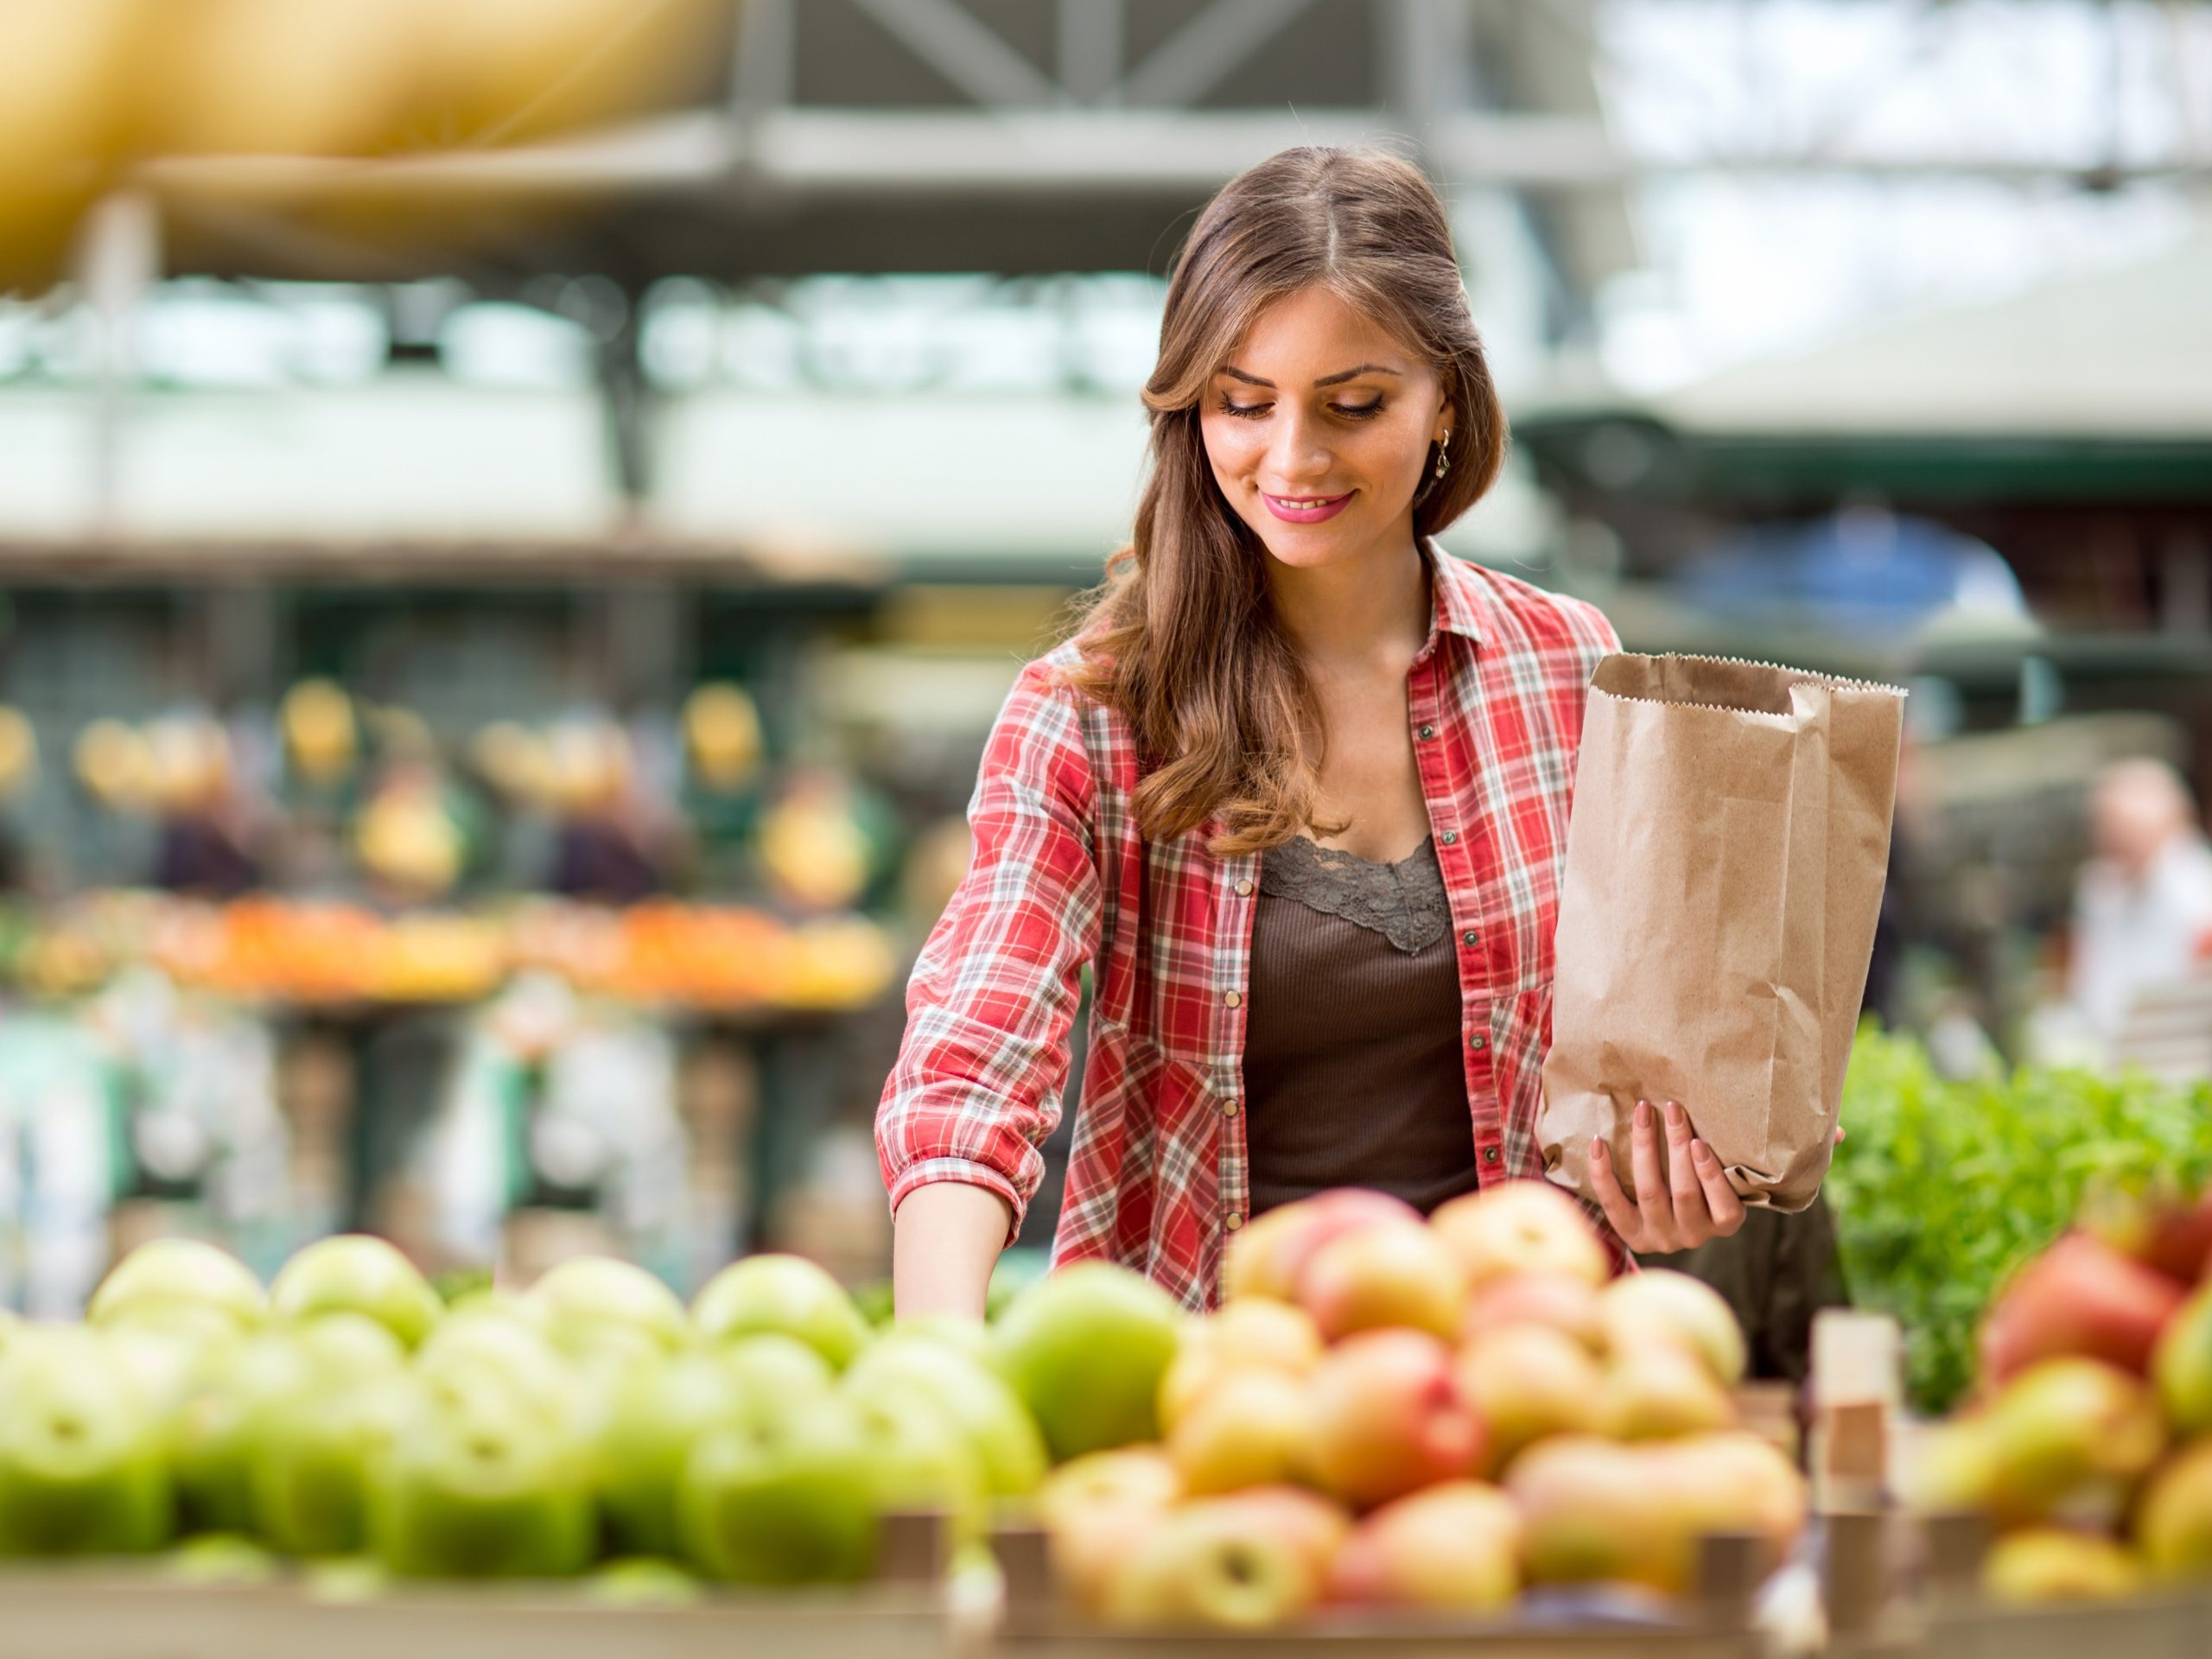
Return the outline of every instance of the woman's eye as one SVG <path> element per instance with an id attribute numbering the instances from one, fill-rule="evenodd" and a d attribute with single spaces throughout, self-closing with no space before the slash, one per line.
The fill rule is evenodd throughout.
<path id="1" fill-rule="evenodd" d="M 1382 412 L 1382 398 L 1376 398 L 1373 403 L 1331 403 L 1330 407 L 1341 416 L 1350 416 L 1351 420 L 1371 420 Z M 1273 403 L 1231 403 L 1226 398 L 1221 398 L 1221 414 L 1231 414 L 1253 421 L 1273 409 Z"/>

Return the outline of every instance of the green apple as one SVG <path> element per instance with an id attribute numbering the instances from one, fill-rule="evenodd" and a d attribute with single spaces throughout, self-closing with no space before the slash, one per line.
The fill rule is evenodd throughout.
<path id="1" fill-rule="evenodd" d="M 696 1330 L 709 1340 L 720 1341 L 766 1332 L 788 1335 L 809 1344 L 836 1370 L 842 1371 L 869 1342 L 870 1330 L 849 1294 L 829 1273 L 812 1262 L 796 1255 L 769 1254 L 751 1256 L 730 1264 L 709 1281 L 696 1298 L 691 1313 Z"/>
<path id="2" fill-rule="evenodd" d="M 192 1239 L 169 1238 L 151 1241 L 135 1249 L 111 1270 L 95 1290 L 87 1306 L 86 1321 L 103 1327 L 130 1320 L 191 1320 L 194 1312 L 245 1331 L 264 1322 L 268 1301 L 259 1281 L 240 1261 L 213 1245 Z"/>
<path id="3" fill-rule="evenodd" d="M 652 1557 L 632 1557 L 611 1560 L 585 1580 L 585 1593 L 594 1602 L 621 1607 L 690 1605 L 704 1599 L 703 1588 L 696 1578 L 672 1562 Z"/>
<path id="4" fill-rule="evenodd" d="M 388 1454 L 370 1507 L 372 1544 L 378 1561 L 393 1575 L 405 1577 L 551 1577 L 573 1575 L 589 1565 L 598 1541 L 588 1455 L 560 1422 L 518 1408 L 513 1387 L 488 1370 L 470 1378 L 456 1375 L 444 1389 L 425 1389 Z"/>
<path id="5" fill-rule="evenodd" d="M 194 1585 L 233 1585 L 269 1583 L 277 1579 L 281 1568 L 276 1557 L 257 1542 L 232 1533 L 207 1533 L 187 1539 L 162 1560 L 163 1575 L 174 1580 Z"/>
<path id="6" fill-rule="evenodd" d="M 314 1371 L 307 1351 L 289 1332 L 270 1331 L 207 1351 L 171 1420 L 172 1460 L 181 1515 L 186 1527 L 218 1533 L 243 1533 L 252 1527 L 251 1465 L 260 1433 L 279 1406 L 308 1388 Z"/>
<path id="7" fill-rule="evenodd" d="M 551 1269 L 531 1287 L 524 1299 L 538 1309 L 547 1331 L 557 1346 L 575 1356 L 606 1347 L 628 1351 L 642 1344 L 670 1352 L 683 1347 L 690 1335 L 683 1304 L 659 1278 L 632 1263 L 611 1258 L 595 1257 L 570 1261 Z"/>
<path id="8" fill-rule="evenodd" d="M 215 1342 L 162 1325 L 125 1324 L 91 1330 L 112 1363 L 129 1376 L 146 1408 L 165 1423 L 187 1396 L 193 1376 L 208 1351 L 234 1344 L 238 1339 L 235 1327 L 226 1326 Z"/>
<path id="9" fill-rule="evenodd" d="M 173 1497 L 158 1420 L 132 1378 L 96 1333 L 77 1329 L 35 1329 L 14 1340 L 0 1360 L 0 1555 L 133 1552 L 156 1549 L 168 1541 L 173 1521 Z"/>
<path id="10" fill-rule="evenodd" d="M 876 1482 L 858 1414 L 848 1400 L 833 1395 L 750 1403 L 739 1420 L 706 1431 L 691 1448 L 678 1489 L 679 1529 L 690 1562 L 712 1577 L 741 1583 L 781 1585 L 860 1580 L 872 1568 L 877 1536 Z"/>
<path id="11" fill-rule="evenodd" d="M 836 1382 L 836 1374 L 817 1349 L 796 1338 L 771 1332 L 744 1337 L 719 1345 L 711 1351 L 724 1361 L 733 1376 L 752 1394 L 766 1394 L 771 1397 L 826 1393 Z"/>
<path id="12" fill-rule="evenodd" d="M 358 1313 L 326 1314 L 300 1327 L 269 1330 L 207 1350 L 200 1358 L 170 1420 L 171 1452 L 181 1517 L 187 1528 L 219 1532 L 246 1531 L 253 1526 L 252 1463 L 262 1435 L 286 1404 L 304 1395 L 345 1387 L 374 1376 L 396 1375 L 404 1367 L 406 1353 L 386 1326 Z"/>
<path id="13" fill-rule="evenodd" d="M 370 1491 L 399 1436 L 410 1425 L 420 1389 L 405 1372 L 372 1375 L 328 1389 L 318 1385 L 310 1366 L 310 1385 L 274 1406 L 263 1418 L 251 1459 L 250 1488 L 257 1532 L 281 1551 L 301 1556 L 344 1555 L 363 1549 Z"/>
<path id="14" fill-rule="evenodd" d="M 483 1310 L 450 1315 L 424 1344 L 415 1361 L 416 1372 L 435 1389 L 453 1380 L 465 1381 L 477 1373 L 494 1374 L 525 1406 L 571 1432 L 578 1430 L 588 1397 L 556 1348 L 533 1325 L 500 1312 Z"/>
<path id="15" fill-rule="evenodd" d="M 848 1371 L 844 1387 L 857 1400 L 915 1395 L 927 1398 L 959 1425 L 976 1457 L 988 1495 L 995 1498 L 1020 1498 L 1037 1490 L 1050 1466 L 1047 1450 L 1035 1420 L 1007 1383 L 984 1363 L 927 1333 L 912 1334 L 901 1328 L 879 1341 Z"/>
<path id="16" fill-rule="evenodd" d="M 679 1355 L 659 1364 L 637 1367 L 617 1382 L 601 1421 L 595 1449 L 595 1484 L 610 1532 L 619 1548 L 646 1554 L 672 1555 L 678 1550 L 675 1496 L 686 1457 L 694 1441 L 708 1429 L 734 1418 L 745 1401 L 759 1395 L 739 1379 L 725 1355 L 709 1351 Z M 818 1391 L 830 1386 L 827 1368 L 810 1350 L 793 1343 L 792 1347 L 819 1370 Z"/>
<path id="17" fill-rule="evenodd" d="M 853 1399 L 874 1483 L 878 1513 L 932 1512 L 946 1516 L 957 1538 L 963 1541 L 982 1537 L 989 1519 L 988 1492 L 980 1459 L 956 1419 L 925 1395 L 898 1395 L 879 1390 Z"/>
<path id="18" fill-rule="evenodd" d="M 388 1325 L 362 1313 L 342 1312 L 319 1316 L 288 1333 L 318 1376 L 343 1379 L 393 1373 L 405 1367 L 409 1352 Z"/>
<path id="19" fill-rule="evenodd" d="M 282 1319 L 296 1323 L 339 1311 L 362 1313 L 385 1325 L 410 1350 L 418 1346 L 439 1320 L 444 1306 L 430 1284 L 407 1258 L 387 1241 L 365 1235 L 341 1235 L 317 1241 L 296 1254 L 277 1274 L 270 1289 L 270 1310 Z"/>
<path id="20" fill-rule="evenodd" d="M 1176 1354 L 1184 1319 L 1179 1306 L 1164 1290 L 1133 1271 L 1106 1262 L 1082 1262 L 1056 1272 L 1013 1301 L 994 1328 L 995 1349 L 1001 1370 L 1036 1417 L 1055 1461 L 1160 1437 L 1156 1408 L 1162 1376 Z"/>
<path id="21" fill-rule="evenodd" d="M 993 1363 L 992 1340 L 989 1327 L 979 1319 L 950 1313 L 934 1313 L 913 1316 L 897 1321 L 892 1334 L 901 1340 L 909 1338 L 935 1341 L 954 1349 L 987 1366 Z"/>

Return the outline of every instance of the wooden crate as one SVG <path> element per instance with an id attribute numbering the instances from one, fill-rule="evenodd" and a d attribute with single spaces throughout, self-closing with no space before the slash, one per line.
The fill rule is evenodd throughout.
<path id="1" fill-rule="evenodd" d="M 10 1659 L 724 1659 L 732 1654 L 795 1655 L 808 1659 L 927 1659 L 955 1651 L 954 1627 L 941 1595 L 875 1586 L 753 1595 L 716 1595 L 692 1606 L 620 1607 L 588 1600 L 567 1585 L 464 1587 L 423 1585 L 351 1603 L 315 1600 L 289 1586 L 187 1586 L 116 1572 L 15 1572 L 0 1576 L 0 1651 Z"/>
<path id="2" fill-rule="evenodd" d="M 823 1659 L 941 1659 L 962 1645 L 943 1575 L 947 1539 L 940 1516 L 890 1517 L 875 1582 L 779 1592 L 709 1591 L 699 1603 L 677 1606 L 621 1606 L 593 1599 L 580 1580 L 473 1584 L 404 1580 L 358 1601 L 315 1597 L 293 1580 L 252 1586 L 188 1584 L 166 1576 L 152 1563 L 113 1560 L 11 1565 L 0 1572 L 0 1659 L 727 1659 L 739 1654 Z"/>

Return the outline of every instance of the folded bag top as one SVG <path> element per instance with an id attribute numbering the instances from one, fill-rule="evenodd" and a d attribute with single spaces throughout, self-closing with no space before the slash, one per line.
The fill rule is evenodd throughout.
<path id="1" fill-rule="evenodd" d="M 1551 1179 L 1591 1197 L 1587 1151 L 1592 1136 L 1606 1138 L 1624 1186 L 1632 1167 L 1629 1135 L 1637 1100 L 1680 1100 L 1746 1205 L 1795 1211 L 1810 1204 L 1824 1175 L 1885 884 L 1904 692 L 1898 688 L 1734 659 L 1615 653 L 1595 670 L 1579 756 L 1555 937 L 1552 1045 L 1546 1062 L 1537 1135 Z"/>

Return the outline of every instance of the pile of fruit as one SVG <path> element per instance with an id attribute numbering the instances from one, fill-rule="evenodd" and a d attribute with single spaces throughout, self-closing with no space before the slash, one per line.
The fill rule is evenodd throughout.
<path id="1" fill-rule="evenodd" d="M 1395 1198 L 1351 1189 L 1271 1211 L 1236 1236 L 1224 1268 L 1223 1308 L 1160 1344 L 1156 1397 L 1122 1384 L 1128 1415 L 1071 1436 L 1060 1416 L 1095 1406 L 1129 1355 L 1128 1342 L 1083 1341 L 1071 1318 L 1060 1370 L 1030 1389 L 1055 1453 L 1069 1459 L 1039 1494 L 1058 1580 L 1090 1617 L 1120 1624 L 1281 1625 L 1349 1608 L 1483 1617 L 1509 1607 L 1526 1587 L 1590 1584 L 1641 1587 L 1655 1603 L 1690 1590 L 1700 1536 L 1720 1531 L 1758 1535 L 1777 1565 L 1802 1527 L 1806 1492 L 1790 1457 L 1740 1426 L 1733 1392 L 1745 1360 L 1742 1333 L 1719 1296 L 1685 1274 L 1653 1271 L 1611 1279 L 1607 1256 L 1575 1202 L 1541 1182 L 1512 1182 L 1445 1205 L 1428 1223 Z M 1001 1332 L 1018 1332 L 1048 1315 L 1052 1286 L 1072 1296 L 1070 1271 L 1010 1309 Z M 1096 1441 L 1141 1440 L 1156 1419 L 1157 1442 L 1096 1450 Z"/>
<path id="2" fill-rule="evenodd" d="M 853 1581 L 870 1574 L 882 1515 L 915 1510 L 950 1513 L 960 1534 L 979 1535 L 995 1503 L 1033 1492 L 1047 1467 L 1038 1424 L 982 1354 L 982 1326 L 874 1338 L 844 1291 L 815 1265 L 789 1255 L 745 1258 L 709 1281 L 688 1311 L 660 1281 L 629 1264 L 598 1258 L 558 1267 L 521 1296 L 482 1290 L 448 1308 L 412 1264 L 382 1240 L 349 1236 L 321 1241 L 292 1257 L 266 1289 L 235 1259 L 199 1243 L 163 1240 L 126 1256 L 98 1290 L 83 1325 L 0 1324 L 0 1557 L 164 1551 L 186 1573 L 265 1576 L 286 1556 L 314 1564 L 310 1582 L 359 1594 L 386 1578 L 564 1577 L 593 1572 L 593 1586 L 619 1597 L 686 1598 L 702 1580 L 760 1585 Z"/>
<path id="3" fill-rule="evenodd" d="M 1532 1586 L 1604 1583 L 1663 1614 L 1666 1596 L 1688 1592 L 1702 1534 L 1753 1533 L 1778 1564 L 1803 1524 L 1805 1491 L 1789 1457 L 1737 1421 L 1744 1340 L 1724 1302 L 1693 1279 L 1657 1271 L 1618 1278 L 1578 1205 L 1543 1183 L 1514 1182 L 1452 1203 L 1428 1222 L 1392 1198 L 1346 1189 L 1269 1212 L 1236 1236 L 1219 1313 L 1193 1319 L 1145 1278 L 1104 1262 L 1071 1266 L 1016 1292 L 993 1323 L 912 1319 L 878 1333 L 822 1270 L 793 1256 L 755 1255 L 725 1268 L 687 1308 L 641 1269 L 601 1258 L 560 1266 L 521 1295 L 478 1288 L 448 1306 L 396 1249 L 362 1236 L 324 1240 L 298 1253 L 268 1287 L 211 1246 L 168 1240 L 134 1251 L 101 1284 L 82 1326 L 0 1325 L 0 1556 L 178 1550 L 181 1567 L 210 1576 L 310 1561 L 310 1581 L 360 1593 L 385 1579 L 577 1576 L 621 1597 L 689 1597 L 703 1580 L 751 1585 L 853 1582 L 870 1576 L 887 1515 L 935 1511 L 969 1548 L 1001 1522 L 1041 1526 L 1057 1583 L 1077 1615 L 1114 1624 L 1267 1627 L 1376 1608 L 1488 1616 Z"/>
<path id="4" fill-rule="evenodd" d="M 2212 1198 L 2193 1203 L 2170 1197 L 2117 1200 L 2107 1193 L 2068 1232 L 2011 1277 L 1991 1306 L 1979 1332 L 1979 1388 L 1963 1412 L 1919 1433 L 1900 1473 L 1906 1498 L 1922 1510 L 1980 1512 L 1999 1533 L 1984 1567 L 1985 1587 L 1995 1599 L 2017 1603 L 2124 1598 L 2152 1585 L 2212 1580 Z"/>
<path id="5" fill-rule="evenodd" d="M 472 1001 L 490 995 L 518 969 L 555 972 L 584 992 L 625 1001 L 709 1007 L 842 1008 L 862 1005 L 888 984 L 897 965 L 885 930 L 865 917 L 836 913 L 791 923 L 762 909 L 658 900 L 619 909 L 543 900 L 498 913 L 425 909 L 387 916 L 359 906 L 257 895 L 217 905 L 148 894 L 111 894 L 23 929 L 10 957 L 19 982 L 42 994 L 74 995 L 95 988 L 124 963 L 148 960 L 186 987 L 221 995 L 313 1004 Z"/>

